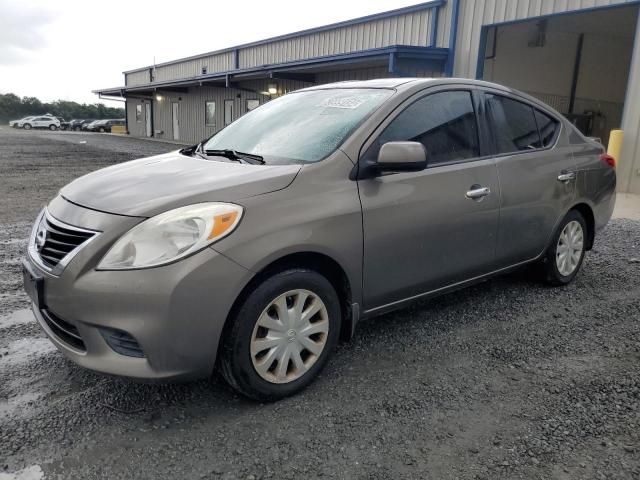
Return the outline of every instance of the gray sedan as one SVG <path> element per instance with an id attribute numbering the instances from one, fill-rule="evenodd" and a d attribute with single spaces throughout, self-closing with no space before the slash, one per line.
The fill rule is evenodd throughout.
<path id="1" fill-rule="evenodd" d="M 32 301 L 34 314 L 51 341 L 71 360 L 92 370 L 129 377 L 166 380 L 208 376 L 217 366 L 233 389 L 258 400 L 273 400 L 292 394 L 307 386 L 327 362 L 338 340 L 351 338 L 358 323 L 411 302 L 457 289 L 527 264 L 535 264 L 543 280 L 558 287 L 573 281 L 598 231 L 609 221 L 615 204 L 615 162 L 598 143 L 586 138 L 556 111 L 525 94 L 490 83 L 456 79 L 385 79 L 324 85 L 291 93 L 253 110 L 206 141 L 180 151 L 112 166 L 81 178 L 66 186 L 42 211 L 33 228 L 24 267 L 25 287 Z"/>

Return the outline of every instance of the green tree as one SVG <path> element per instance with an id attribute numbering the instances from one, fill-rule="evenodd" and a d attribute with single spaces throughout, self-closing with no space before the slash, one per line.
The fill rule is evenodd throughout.
<path id="1" fill-rule="evenodd" d="M 5 123 L 11 120 L 20 118 L 31 115 L 37 115 L 50 114 L 65 118 L 66 120 L 77 119 L 92 119 L 123 118 L 125 114 L 124 108 L 118 108 L 108 107 L 102 103 L 90 104 L 62 100 L 58 100 L 50 103 L 42 102 L 37 97 L 25 97 L 21 98 L 11 92 L 6 94 L 0 94 L 0 123 Z"/>

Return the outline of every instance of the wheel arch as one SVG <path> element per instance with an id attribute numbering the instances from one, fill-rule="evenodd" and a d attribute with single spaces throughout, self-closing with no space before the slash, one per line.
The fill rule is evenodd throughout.
<path id="1" fill-rule="evenodd" d="M 592 208 L 588 203 L 582 202 L 573 206 L 570 210 L 574 210 L 579 212 L 583 217 L 587 225 L 587 235 L 585 249 L 588 251 L 592 249 L 594 243 L 595 237 L 595 216 Z"/>
<path id="2" fill-rule="evenodd" d="M 327 254 L 311 251 L 301 251 L 284 255 L 272 261 L 258 271 L 245 285 L 235 300 L 227 316 L 222 332 L 221 339 L 225 336 L 232 323 L 233 319 L 243 302 L 259 283 L 279 272 L 294 268 L 302 268 L 312 270 L 324 276 L 332 285 L 338 295 L 341 309 L 342 321 L 340 336 L 341 340 L 347 340 L 351 339 L 357 319 L 357 311 L 354 315 L 352 302 L 353 298 L 353 292 L 351 282 L 345 269 L 333 258 Z"/>

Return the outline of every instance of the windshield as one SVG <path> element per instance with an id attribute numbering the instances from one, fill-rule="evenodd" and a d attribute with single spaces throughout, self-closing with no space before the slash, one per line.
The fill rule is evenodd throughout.
<path id="1" fill-rule="evenodd" d="M 245 115 L 215 135 L 203 146 L 203 150 L 232 150 L 254 154 L 266 157 L 273 163 L 316 162 L 330 155 L 366 117 L 392 95 L 393 90 L 377 89 L 328 89 L 292 93 L 269 102 Z"/>

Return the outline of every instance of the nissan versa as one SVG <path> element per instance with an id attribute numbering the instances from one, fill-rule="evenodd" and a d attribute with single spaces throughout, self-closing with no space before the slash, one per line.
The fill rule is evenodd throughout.
<path id="1" fill-rule="evenodd" d="M 615 203 L 615 161 L 554 110 L 525 94 L 489 83 L 456 79 L 386 79 L 325 85 L 293 92 L 251 111 L 203 143 L 179 151 L 117 165 L 87 175 L 65 186 L 40 214 L 34 226 L 24 264 L 24 281 L 38 322 L 60 350 L 79 365 L 104 373 L 147 379 L 173 379 L 211 375 L 216 365 L 233 388 L 254 399 L 273 400 L 295 393 L 310 383 L 326 363 L 340 338 L 349 338 L 359 321 L 424 298 L 456 289 L 532 262 L 550 285 L 566 285 L 574 279 L 597 233 L 609 220 Z"/>

